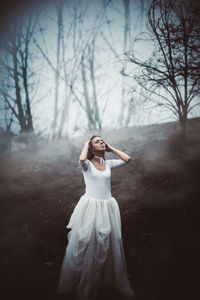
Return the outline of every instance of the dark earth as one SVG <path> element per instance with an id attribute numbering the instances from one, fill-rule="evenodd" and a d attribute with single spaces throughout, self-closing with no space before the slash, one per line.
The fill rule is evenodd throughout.
<path id="1" fill-rule="evenodd" d="M 200 134 L 200 118 L 189 119 L 186 142 L 181 141 L 178 132 L 178 122 L 106 131 L 99 133 L 109 144 L 125 152 L 132 157 L 132 161 L 125 166 L 112 170 L 112 193 L 119 203 L 122 221 L 123 242 L 130 281 L 136 293 L 136 300 L 180 300 L 199 299 L 200 241 Z M 54 300 L 62 262 L 67 242 L 67 231 L 66 227 L 70 216 L 77 202 L 84 191 L 84 180 L 77 161 L 84 142 L 95 132 L 88 132 L 85 136 L 78 138 L 38 143 L 37 150 L 32 151 L 31 146 L 18 148 L 10 154 L 1 154 L 0 189 L 0 205 L 1 235 L 0 246 L 1 256 L 0 265 L 1 299 L 6 300 L 16 299 L 25 300 Z M 119 158 L 110 153 L 106 153 L 106 158 Z"/>

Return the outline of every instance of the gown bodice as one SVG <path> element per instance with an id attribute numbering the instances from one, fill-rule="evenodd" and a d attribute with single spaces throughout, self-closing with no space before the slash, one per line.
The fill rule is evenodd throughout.
<path id="1" fill-rule="evenodd" d="M 126 164 L 126 162 L 121 159 L 115 159 L 105 160 L 106 167 L 104 171 L 98 170 L 91 161 L 87 159 L 83 162 L 79 161 L 80 165 L 82 166 L 82 170 L 84 178 L 85 186 L 85 196 L 86 196 L 97 199 L 108 199 L 112 197 L 111 192 L 111 169 Z"/>

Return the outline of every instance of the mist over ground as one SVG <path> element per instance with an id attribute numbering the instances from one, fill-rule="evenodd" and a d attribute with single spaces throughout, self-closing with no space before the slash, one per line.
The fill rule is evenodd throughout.
<path id="1" fill-rule="evenodd" d="M 132 158 L 131 163 L 112 171 L 112 194 L 118 201 L 121 213 L 124 249 L 131 283 L 136 292 L 137 298 L 142 300 L 197 299 L 199 293 L 198 289 L 199 255 L 200 246 L 199 233 L 199 198 L 200 140 L 199 136 L 200 124 L 200 118 L 189 120 L 186 145 L 182 145 L 178 138 L 178 123 L 174 122 L 157 125 L 144 126 L 97 132 L 87 132 L 83 137 L 66 140 L 60 140 L 38 144 L 35 151 L 21 147 L 10 154 L 1 154 L 0 193 L 1 238 L 0 242 L 1 254 L 1 292 L 5 300 L 16 298 L 25 299 L 54 299 L 54 294 L 58 283 L 61 265 L 67 241 L 67 234 L 66 225 L 75 206 L 80 197 L 84 192 L 84 181 L 78 162 L 78 158 L 84 142 L 94 133 L 100 134 L 109 144 L 129 154 Z M 106 153 L 106 159 L 118 158 L 111 153 Z"/>

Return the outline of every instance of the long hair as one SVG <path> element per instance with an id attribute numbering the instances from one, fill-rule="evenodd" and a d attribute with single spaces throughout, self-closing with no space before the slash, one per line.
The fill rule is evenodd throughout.
<path id="1" fill-rule="evenodd" d="M 95 137 L 99 137 L 99 135 L 93 135 L 90 139 L 88 149 L 87 159 L 91 160 L 94 156 L 93 149 L 92 141 Z M 105 157 L 103 153 L 103 157 L 105 161 Z"/>

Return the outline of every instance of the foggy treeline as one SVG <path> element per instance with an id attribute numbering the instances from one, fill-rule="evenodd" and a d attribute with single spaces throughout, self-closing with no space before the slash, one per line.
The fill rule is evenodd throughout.
<path id="1" fill-rule="evenodd" d="M 191 9 L 190 4 L 179 6 L 176 1 L 166 0 L 159 1 L 137 0 L 104 0 L 98 1 L 86 0 L 82 1 L 54 0 L 29 8 L 9 19 L 1 30 L 0 67 L 0 132 L 5 149 L 10 146 L 9 142 L 13 137 L 32 142 L 37 137 L 44 137 L 48 139 L 54 139 L 79 134 L 87 130 L 101 129 L 110 127 L 119 128 L 157 121 L 173 116 L 185 125 L 190 112 L 195 107 L 199 105 L 199 66 L 200 62 L 199 43 L 200 32 L 199 23 L 199 9 Z M 193 98 L 196 102 L 192 106 Z"/>

